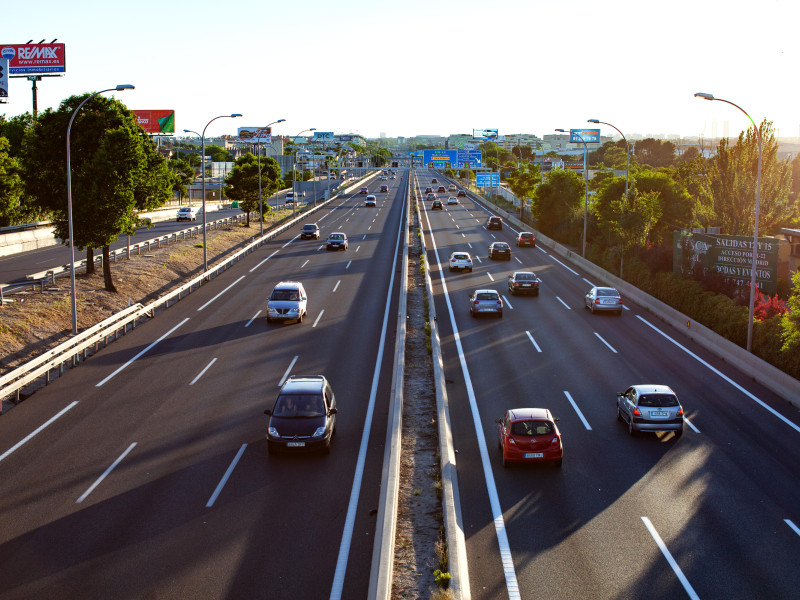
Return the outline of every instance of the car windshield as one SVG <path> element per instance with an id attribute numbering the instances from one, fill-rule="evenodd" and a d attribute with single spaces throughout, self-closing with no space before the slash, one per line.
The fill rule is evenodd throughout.
<path id="1" fill-rule="evenodd" d="M 547 421 L 517 421 L 512 423 L 511 430 L 512 434 L 522 436 L 548 435 L 553 433 L 553 428 L 551 423 Z"/>
<path id="2" fill-rule="evenodd" d="M 600 296 L 617 296 L 619 295 L 617 291 L 613 289 L 598 289 L 597 291 L 597 295 Z"/>
<path id="3" fill-rule="evenodd" d="M 536 279 L 536 276 L 532 273 L 517 273 L 515 277 L 517 279 L 515 280 L 527 281 L 531 281 Z"/>
<path id="4" fill-rule="evenodd" d="M 675 396 L 667 394 L 648 394 L 640 396 L 638 403 L 639 406 L 657 407 L 665 407 L 678 406 L 679 404 L 677 399 Z"/>
<path id="5" fill-rule="evenodd" d="M 344 237 L 343 234 L 332 234 L 330 237 L 330 239 L 335 240 L 343 240 Z"/>
<path id="6" fill-rule="evenodd" d="M 483 293 L 478 293 L 476 299 L 478 300 L 482 300 L 486 301 L 491 300 L 497 300 L 499 296 L 495 293 L 485 292 Z"/>
<path id="7" fill-rule="evenodd" d="M 274 290 L 272 294 L 270 299 L 274 301 L 299 301 L 299 295 L 297 290 L 289 290 L 283 289 L 281 290 Z"/>
<path id="8" fill-rule="evenodd" d="M 324 403 L 321 395 L 301 394 L 281 394 L 277 400 L 273 412 L 273 416 L 281 418 L 307 418 L 323 416 L 325 415 Z"/>
<path id="9" fill-rule="evenodd" d="M 317 227 L 316 225 L 306 225 L 302 228 L 305 230 L 308 230 L 315 231 Z"/>

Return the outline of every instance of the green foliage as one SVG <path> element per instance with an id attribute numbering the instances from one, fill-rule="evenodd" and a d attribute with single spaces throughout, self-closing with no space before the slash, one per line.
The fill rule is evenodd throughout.
<path id="1" fill-rule="evenodd" d="M 7 226 L 18 223 L 21 213 L 21 200 L 23 193 L 23 186 L 19 161 L 9 154 L 10 142 L 4 137 L 0 137 L 0 226 Z"/>
<path id="2" fill-rule="evenodd" d="M 583 178 L 574 172 L 560 169 L 555 169 L 548 174 L 543 184 L 538 187 L 534 198 L 533 211 L 538 220 L 538 228 L 543 234 L 565 242 L 574 244 L 578 242 L 582 231 L 583 215 L 583 206 L 585 194 L 585 183 Z"/>
<path id="3" fill-rule="evenodd" d="M 229 162 L 233 161 L 233 157 L 231 153 L 223 148 L 214 144 L 206 145 L 205 150 L 205 155 L 211 157 L 211 162 Z"/>
<path id="4" fill-rule="evenodd" d="M 519 198 L 530 198 L 534 190 L 541 180 L 540 170 L 538 166 L 529 164 L 521 166 L 519 169 L 513 169 L 511 176 L 507 178 L 511 191 Z"/>
<path id="5" fill-rule="evenodd" d="M 31 113 L 27 112 L 23 114 L 11 117 L 8 121 L 4 116 L 0 116 L 0 137 L 5 137 L 8 141 L 10 145 L 8 151 L 9 156 L 16 158 L 21 155 L 24 137 L 25 133 L 33 126 L 33 118 Z"/>
<path id="6" fill-rule="evenodd" d="M 188 194 L 188 186 L 193 183 L 195 174 L 188 158 L 174 157 L 169 159 L 168 164 L 172 178 L 172 190 L 178 193 L 180 200 Z"/>
<path id="7" fill-rule="evenodd" d="M 447 572 L 443 572 L 438 569 L 434 571 L 435 584 L 442 588 L 449 588 L 451 580 L 451 575 Z"/>
<path id="8" fill-rule="evenodd" d="M 634 144 L 634 154 L 638 162 L 643 165 L 649 165 L 652 167 L 671 167 L 675 160 L 675 147 L 674 143 L 664 140 L 658 140 L 651 138 L 638 141 Z"/>
<path id="9" fill-rule="evenodd" d="M 280 177 L 280 168 L 276 160 L 270 157 L 263 157 L 259 158 L 251 153 L 248 153 L 236 160 L 232 170 L 225 179 L 223 191 L 228 198 L 238 201 L 240 209 L 247 214 L 246 227 L 250 226 L 250 213 L 258 211 L 261 205 L 265 215 L 270 209 L 269 204 L 262 201 L 277 190 Z M 259 161 L 260 163 L 261 197 L 259 199 Z"/>
<path id="10" fill-rule="evenodd" d="M 792 277 L 792 290 L 787 301 L 788 311 L 781 319 L 782 335 L 782 351 L 792 351 L 798 354 L 797 350 L 800 349 L 800 271 L 795 271 Z"/>

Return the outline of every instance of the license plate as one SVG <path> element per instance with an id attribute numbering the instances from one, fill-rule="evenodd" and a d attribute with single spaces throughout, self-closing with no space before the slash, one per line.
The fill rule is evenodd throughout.
<path id="1" fill-rule="evenodd" d="M 651 411 L 650 414 L 651 417 L 664 417 L 668 416 L 669 413 L 665 411 Z"/>
<path id="2" fill-rule="evenodd" d="M 529 284 L 525 283 L 527 284 L 522 284 L 522 287 L 531 287 L 531 284 Z"/>
<path id="3" fill-rule="evenodd" d="M 525 453 L 524 457 L 527 458 L 543 458 L 543 453 Z"/>
<path id="4" fill-rule="evenodd" d="M 605 304 L 615 304 L 616 302 L 616 300 L 608 299 L 606 299 L 602 302 Z"/>
<path id="5" fill-rule="evenodd" d="M 287 442 L 287 447 L 303 447 L 305 446 L 305 442 Z"/>

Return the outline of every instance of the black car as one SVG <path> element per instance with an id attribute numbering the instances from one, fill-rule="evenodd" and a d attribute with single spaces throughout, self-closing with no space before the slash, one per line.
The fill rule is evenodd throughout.
<path id="1" fill-rule="evenodd" d="M 466 197 L 466 193 L 465 190 L 461 189 L 460 188 L 457 192 L 457 197 Z"/>
<path id="2" fill-rule="evenodd" d="M 434 200 L 431 206 L 431 210 L 443 210 L 443 205 L 441 201 L 442 200 Z"/>
<path id="3" fill-rule="evenodd" d="M 301 239 L 319 239 L 320 235 L 320 231 L 319 226 L 315 223 L 310 223 L 308 224 L 304 224 L 300 234 Z"/>
<path id="4" fill-rule="evenodd" d="M 494 242 L 489 245 L 488 254 L 489 259 L 493 260 L 497 259 L 502 260 L 510 260 L 511 256 L 511 249 L 507 242 Z"/>
<path id="5" fill-rule="evenodd" d="M 509 291 L 512 295 L 521 294 L 529 294 L 539 296 L 539 291 L 540 279 L 532 272 L 518 271 L 508 276 L 508 287 Z"/>
<path id="6" fill-rule="evenodd" d="M 495 229 L 502 230 L 503 224 L 502 218 L 498 216 L 490 216 L 487 221 L 486 226 L 487 230 Z"/>
<path id="7" fill-rule="evenodd" d="M 319 450 L 328 453 L 335 430 L 337 409 L 335 398 L 330 383 L 323 375 L 314 376 L 290 376 L 283 385 L 272 409 L 265 409 L 264 414 L 270 416 L 267 435 L 269 452 L 282 451 L 298 452 Z"/>

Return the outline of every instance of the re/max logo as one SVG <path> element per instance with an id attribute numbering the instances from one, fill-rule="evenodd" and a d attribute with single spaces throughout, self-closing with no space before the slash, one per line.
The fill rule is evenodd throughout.
<path id="1" fill-rule="evenodd" d="M 49 59 L 58 59 L 55 47 L 46 47 L 39 46 L 31 48 L 18 48 L 18 60 L 24 60 Z"/>

